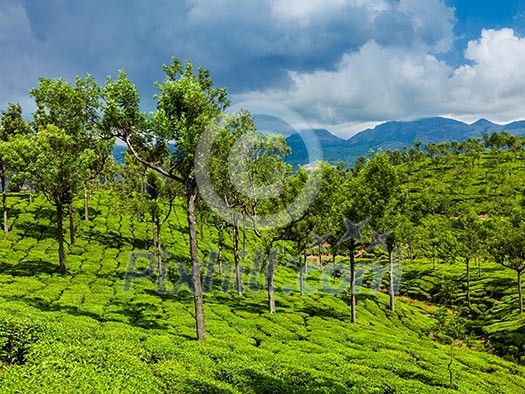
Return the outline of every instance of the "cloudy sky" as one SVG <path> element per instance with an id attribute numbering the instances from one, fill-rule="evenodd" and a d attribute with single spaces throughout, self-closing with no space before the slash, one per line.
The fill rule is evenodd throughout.
<path id="1" fill-rule="evenodd" d="M 125 69 L 142 93 L 145 109 L 152 109 L 153 81 L 162 79 L 161 65 L 174 56 L 208 68 L 216 84 L 227 88 L 234 102 L 257 99 L 281 103 L 294 109 L 313 127 L 324 127 L 343 137 L 374 124 L 389 120 L 404 120 L 441 115 L 469 121 L 484 117 L 501 123 L 525 118 L 525 0 L 218 0 L 0 0 L 0 105 L 3 109 L 8 101 L 18 101 L 30 112 L 34 107 L 28 93 L 41 76 L 71 78 L 91 72 L 100 82 L 119 69 Z"/>

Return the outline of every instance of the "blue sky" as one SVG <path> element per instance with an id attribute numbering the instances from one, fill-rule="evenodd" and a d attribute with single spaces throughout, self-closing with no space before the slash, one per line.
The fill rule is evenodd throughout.
<path id="1" fill-rule="evenodd" d="M 406 120 L 429 116 L 447 116 L 471 122 L 482 116 L 501 123 L 525 118 L 525 1 L 385 0 L 277 0 L 257 1 L 235 0 L 105 0 L 76 1 L 70 0 L 0 0 L 0 108 L 10 101 L 19 101 L 29 113 L 34 107 L 28 93 L 41 76 L 72 78 L 76 75 L 92 74 L 100 81 L 124 68 L 142 92 L 144 109 L 152 108 L 153 82 L 162 79 L 161 67 L 172 55 L 209 68 L 216 84 L 228 88 L 234 103 L 257 99 L 272 103 L 278 102 L 298 112 L 311 127 L 325 127 L 344 138 L 371 125 L 390 120 Z"/>

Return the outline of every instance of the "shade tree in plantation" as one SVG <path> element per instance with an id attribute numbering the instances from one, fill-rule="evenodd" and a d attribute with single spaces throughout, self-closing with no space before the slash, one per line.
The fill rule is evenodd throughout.
<path id="1" fill-rule="evenodd" d="M 369 220 L 367 213 L 363 210 L 362 199 L 365 198 L 363 186 L 358 172 L 353 176 L 348 176 L 344 178 L 339 189 L 339 204 L 337 208 L 340 214 L 339 218 L 334 217 L 332 222 L 342 225 L 343 231 L 335 246 L 337 250 L 345 251 L 349 257 L 350 288 L 349 289 L 350 297 L 351 319 L 352 323 L 357 322 L 356 299 L 356 264 L 355 257 L 358 247 L 363 246 L 363 231 Z M 333 224 L 332 229 L 335 233 L 340 233 L 340 229 L 337 229 Z M 367 166 L 365 162 L 361 171 Z"/>
<path id="2" fill-rule="evenodd" d="M 6 110 L 0 112 L 0 186 L 2 190 L 2 214 L 4 237 L 6 240 L 9 232 L 8 217 L 7 194 L 7 183 L 15 172 L 16 163 L 13 157 L 13 153 L 10 149 L 9 142 L 20 136 L 26 135 L 30 133 L 30 128 L 24 120 L 22 116 L 22 110 L 21 105 L 8 103 Z"/>
<path id="3" fill-rule="evenodd" d="M 522 275 L 525 270 L 525 222 L 523 222 L 523 215 L 517 215 L 508 219 L 490 219 L 490 226 L 491 232 L 490 236 L 491 240 L 488 247 L 491 254 L 495 261 L 504 267 L 515 271 L 517 278 L 517 285 L 519 313 L 523 314 L 524 310 L 522 282 Z"/>
<path id="4" fill-rule="evenodd" d="M 477 214 L 471 211 L 459 214 L 457 218 L 453 219 L 453 225 L 456 231 L 457 247 L 457 254 L 464 259 L 466 272 L 467 302 L 468 306 L 471 306 L 470 272 L 470 263 L 474 260 L 479 257 L 483 241 L 482 223 Z"/>
<path id="5" fill-rule="evenodd" d="M 276 160 L 275 165 L 280 165 L 281 169 L 274 167 L 280 179 L 280 194 L 276 197 L 261 201 L 259 205 L 258 212 L 260 215 L 276 213 L 282 217 L 284 225 L 271 227 L 264 230 L 256 231 L 260 234 L 265 250 L 265 254 L 267 262 L 266 275 L 269 313 L 275 313 L 275 298 L 274 275 L 280 258 L 285 257 L 274 249 L 274 244 L 279 241 L 289 241 L 293 243 L 297 252 L 303 255 L 304 250 L 309 243 L 310 232 L 305 221 L 310 213 L 309 208 L 298 212 L 288 209 L 290 205 L 307 185 L 310 177 L 320 176 L 319 172 L 315 168 L 310 174 L 303 169 L 299 169 L 296 173 L 292 173 L 291 167 L 280 160 Z M 304 273 L 303 260 L 299 261 L 300 286 L 302 290 L 304 284 L 302 281 Z"/>
<path id="6" fill-rule="evenodd" d="M 332 166 L 325 163 L 320 163 L 322 174 L 321 183 L 314 204 L 314 210 L 317 220 L 314 234 L 317 238 L 313 240 L 317 245 L 320 270 L 324 269 L 321 254 L 325 243 L 329 245 L 333 264 L 335 267 L 335 262 L 338 250 L 339 241 L 345 232 L 344 214 L 344 208 L 346 201 L 345 187 L 347 180 L 353 174 L 342 165 Z"/>
<path id="7" fill-rule="evenodd" d="M 338 242 L 338 247 L 346 249 L 349 256 L 350 265 L 349 269 L 350 275 L 350 286 L 349 290 L 350 296 L 351 318 L 352 323 L 356 323 L 357 319 L 356 300 L 356 280 L 355 257 L 356 249 L 359 245 L 363 245 L 362 233 L 369 220 L 368 218 L 364 219 L 359 222 L 354 222 L 347 217 L 344 217 L 345 223 L 346 231 Z M 353 219 L 358 215 L 354 213 L 350 215 Z M 348 208 L 345 210 L 347 215 L 349 213 Z"/>
<path id="8" fill-rule="evenodd" d="M 165 280 L 166 274 L 165 265 L 163 262 L 163 245 L 161 233 L 164 225 L 169 219 L 173 209 L 173 205 L 176 198 L 179 193 L 177 186 L 172 180 L 161 175 L 157 172 L 151 169 L 144 169 L 144 166 L 136 161 L 133 156 L 126 155 L 125 160 L 124 180 L 123 185 L 123 198 L 129 211 L 138 217 L 143 221 L 151 225 L 153 242 L 152 246 L 155 257 L 157 268 L 157 287 L 159 291 L 165 291 Z"/>
<path id="9" fill-rule="evenodd" d="M 208 72 L 201 68 L 194 70 L 192 63 L 183 64 L 174 58 L 170 64 L 164 66 L 165 78 L 163 82 L 155 85 L 158 91 L 155 97 L 157 109 L 150 117 L 149 123 L 144 121 L 145 117 L 140 108 L 140 99 L 136 88 L 129 80 L 124 71 L 120 72 L 116 80 L 108 78 L 104 91 L 104 112 L 103 127 L 109 135 L 118 137 L 126 143 L 129 150 L 140 163 L 177 182 L 184 188 L 190 243 L 189 248 L 192 261 L 192 271 L 197 339 L 205 340 L 204 310 L 200 263 L 197 240 L 196 203 L 198 192 L 194 169 L 195 161 L 201 159 L 195 157 L 197 145 L 206 128 L 216 119 L 229 104 L 225 89 L 215 88 Z M 156 145 L 162 147 L 157 157 L 148 158 L 141 154 L 144 147 L 151 148 Z M 174 144 L 174 150 L 165 152 L 169 142 Z"/>
<path id="10" fill-rule="evenodd" d="M 218 130 L 209 154 L 209 180 L 212 186 L 212 190 L 199 190 L 212 211 L 215 210 L 215 216 L 222 214 L 222 219 L 231 228 L 233 257 L 235 270 L 235 279 L 237 294 L 243 297 L 242 270 L 240 259 L 239 234 L 246 228 L 247 212 L 253 212 L 255 218 L 257 211 L 258 195 L 257 190 L 266 170 L 264 166 L 264 145 L 270 137 L 257 132 L 251 115 L 244 110 L 232 116 L 224 116 L 223 121 L 215 126 Z M 223 227 L 215 220 L 217 229 L 222 237 Z M 214 193 L 217 199 L 208 193 Z"/>
<path id="11" fill-rule="evenodd" d="M 448 261 L 452 262 L 453 258 L 456 254 L 457 246 L 457 234 L 454 233 L 452 219 L 442 215 L 428 215 L 423 217 L 417 231 L 419 235 L 416 241 L 416 247 L 423 256 L 431 258 L 432 264 L 432 270 L 436 269 L 435 263 L 439 261 Z"/>
<path id="12" fill-rule="evenodd" d="M 370 218 L 370 223 L 373 229 L 380 234 L 386 235 L 385 244 L 388 255 L 389 267 L 389 286 L 390 308 L 393 313 L 395 310 L 395 295 L 394 252 L 396 248 L 400 243 L 400 233 L 397 226 L 402 222 L 403 207 L 405 198 L 396 168 L 390 163 L 388 156 L 384 153 L 380 152 L 370 158 L 367 164 L 359 174 L 357 180 L 358 184 L 362 186 L 359 197 L 356 202 L 356 211 L 363 215 Z"/>
<path id="13" fill-rule="evenodd" d="M 324 243 L 333 243 L 334 249 L 344 250 L 347 246 L 347 239 L 341 241 L 345 229 L 343 220 L 348 198 L 345 187 L 347 177 L 352 176 L 340 167 L 334 167 L 324 162 L 318 162 L 309 174 L 304 174 L 319 180 L 317 191 L 314 199 L 308 206 L 304 216 L 290 227 L 285 239 L 293 242 L 298 261 L 300 292 L 304 294 L 304 283 L 307 270 L 307 252 L 317 250 L 319 267 L 322 271 L 322 254 Z"/>
<path id="14" fill-rule="evenodd" d="M 455 312 L 449 313 L 446 307 L 441 307 L 435 315 L 436 319 L 436 323 L 433 328 L 433 333 L 439 341 L 449 346 L 449 360 L 447 364 L 447 369 L 449 377 L 449 388 L 453 390 L 453 382 L 454 376 L 452 366 L 455 359 L 454 348 L 457 347 L 459 348 L 464 340 L 467 339 L 466 328 L 464 320 Z"/>
<path id="15" fill-rule="evenodd" d="M 239 258 L 239 243 L 238 236 L 241 226 L 245 235 L 246 228 L 260 238 L 265 246 L 265 263 L 268 299 L 268 305 L 271 313 L 275 312 L 275 304 L 273 278 L 278 261 L 284 255 L 273 249 L 274 242 L 295 238 L 292 234 L 297 235 L 297 223 L 306 215 L 296 216 L 285 208 L 295 199 L 308 176 L 303 169 L 294 175 L 290 166 L 283 161 L 289 150 L 282 135 L 270 135 L 257 132 L 252 119 L 248 113 L 242 111 L 225 120 L 211 150 L 210 161 L 210 178 L 214 191 L 218 197 L 218 201 L 209 198 L 207 190 L 200 190 L 210 207 L 232 227 L 234 260 L 238 295 L 242 295 L 242 285 Z M 266 223 L 261 226 L 260 219 L 266 215 L 277 214 L 280 210 L 281 219 L 290 224 L 280 228 L 275 228 L 275 223 Z M 300 232 L 305 239 L 301 244 L 301 251 L 306 242 L 309 233 Z"/>
<path id="16" fill-rule="evenodd" d="M 113 143 L 101 139 L 99 140 L 94 140 L 91 142 L 89 150 L 87 152 L 90 156 L 87 166 L 86 178 L 82 181 L 83 194 L 84 220 L 88 221 L 90 220 L 89 209 L 89 197 L 93 188 L 100 184 L 100 177 L 108 170 L 115 165 L 115 159 L 112 157 Z"/>
<path id="17" fill-rule="evenodd" d="M 89 75 L 83 79 L 79 77 L 75 78 L 75 83 L 71 84 L 63 79 L 42 78 L 37 88 L 31 89 L 31 94 L 34 99 L 37 108 L 33 115 L 33 123 L 36 130 L 46 129 L 48 125 L 53 125 L 71 138 L 74 143 L 69 152 L 73 155 L 83 155 L 82 161 L 85 168 L 77 174 L 82 176 L 82 183 L 88 182 L 94 173 L 100 172 L 103 168 L 106 159 L 112 151 L 113 142 L 111 138 L 102 138 L 100 131 L 100 109 L 101 89 L 93 77 Z M 68 208 L 70 241 L 73 245 L 75 241 L 75 230 L 73 201 L 79 191 L 76 181 L 67 193 L 63 192 L 63 197 L 69 199 L 65 203 Z"/>
<path id="18" fill-rule="evenodd" d="M 56 213 L 59 267 L 61 273 L 66 275 L 67 271 L 63 221 L 68 204 L 72 201 L 73 195 L 79 189 L 86 174 L 90 159 L 89 153 L 79 149 L 76 139 L 65 131 L 53 125 L 49 125 L 40 128 L 34 136 L 17 138 L 12 144 L 12 149 L 17 152 L 18 162 L 23 164 L 25 173 L 32 185 L 45 196 L 48 201 L 54 206 Z"/>
<path id="19" fill-rule="evenodd" d="M 225 234 L 230 226 L 230 224 L 224 220 L 218 215 L 214 211 L 210 211 L 206 218 L 206 224 L 211 227 L 214 227 L 217 233 L 216 243 L 217 247 L 217 260 L 219 272 L 222 276 L 224 273 L 224 256 L 225 238 Z"/>

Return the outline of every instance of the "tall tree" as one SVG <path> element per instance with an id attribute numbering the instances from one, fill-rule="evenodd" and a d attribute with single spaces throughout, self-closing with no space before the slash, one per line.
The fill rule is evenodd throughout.
<path id="1" fill-rule="evenodd" d="M 455 227 L 457 231 L 457 238 L 459 242 L 458 253 L 464 258 L 466 271 L 467 303 L 470 308 L 471 304 L 470 273 L 470 263 L 479 256 L 482 240 L 482 233 L 481 222 L 478 216 L 473 212 L 468 212 L 461 215 L 455 220 Z"/>
<path id="2" fill-rule="evenodd" d="M 9 103 L 6 110 L 1 112 L 0 119 L 0 186 L 2 190 L 2 201 L 3 223 L 4 239 L 7 239 L 9 231 L 8 218 L 7 193 L 7 182 L 13 173 L 15 168 L 15 164 L 12 158 L 11 152 L 9 150 L 9 142 L 21 135 L 27 135 L 31 130 L 22 117 L 22 109 L 20 105 Z"/>
<path id="3" fill-rule="evenodd" d="M 248 206 L 255 207 L 257 195 L 254 191 L 256 184 L 254 177 L 259 169 L 257 165 L 260 160 L 260 149 L 267 136 L 257 133 L 253 120 L 249 113 L 243 111 L 230 117 L 225 117 L 224 121 L 210 152 L 209 163 L 211 181 L 214 186 L 214 191 L 220 200 L 220 204 L 214 204 L 214 199 L 204 195 L 206 201 L 210 204 L 212 209 L 221 210 L 221 204 L 230 214 L 223 219 L 232 227 L 232 243 L 236 282 L 236 289 L 239 296 L 243 296 L 242 275 L 239 248 L 239 237 L 241 226 L 244 227 L 246 216 L 242 214 L 247 211 Z M 204 189 L 200 193 L 207 193 Z M 223 230 L 218 225 L 218 230 Z M 248 175 L 243 177 L 241 173 Z"/>
<path id="4" fill-rule="evenodd" d="M 49 202 L 55 207 L 57 216 L 57 234 L 60 271 L 63 275 L 67 273 L 63 223 L 65 212 L 74 192 L 78 190 L 86 173 L 90 158 L 89 152 L 79 149 L 76 139 L 65 131 L 53 125 L 47 125 L 45 128 L 41 127 L 33 137 L 18 138 L 12 142 L 13 149 L 18 152 L 19 161 L 24 163 L 24 170 L 28 177 L 31 184 L 35 186 L 38 191 L 42 192 Z"/>
<path id="5" fill-rule="evenodd" d="M 122 70 L 117 80 L 108 79 L 105 87 L 104 128 L 113 135 L 122 139 L 139 162 L 182 185 L 185 190 L 187 219 L 189 228 L 197 339 L 202 340 L 206 339 L 204 317 L 203 297 L 197 236 L 196 211 L 196 201 L 198 194 L 194 168 L 195 161 L 201 159 L 196 157 L 196 149 L 200 138 L 208 127 L 229 104 L 225 89 L 219 89 L 214 87 L 208 71 L 200 68 L 196 74 L 191 63 L 184 65 L 174 57 L 170 65 L 164 65 L 165 79 L 163 83 L 157 83 L 156 87 L 159 91 L 155 98 L 157 102 L 157 110 L 151 117 L 150 122 L 145 122 L 145 118 L 140 109 L 140 99 L 135 86 L 130 81 Z M 144 147 L 149 148 L 157 145 L 166 147 L 170 141 L 176 146 L 173 150 L 150 159 L 142 154 Z"/>
<path id="6" fill-rule="evenodd" d="M 31 89 L 31 94 L 34 98 L 37 108 L 34 114 L 34 122 L 36 130 L 45 129 L 49 125 L 53 125 L 69 136 L 75 143 L 72 153 L 80 154 L 89 153 L 89 161 L 84 157 L 84 165 L 88 168 L 98 168 L 97 161 L 104 161 L 103 157 L 107 157 L 110 153 L 113 145 L 113 139 L 102 139 L 99 128 L 100 102 L 101 92 L 100 87 L 90 75 L 83 79 L 77 76 L 73 85 L 62 79 L 41 78 L 38 88 Z M 69 219 L 70 239 L 72 245 L 75 241 L 75 230 L 73 204 L 73 200 L 78 190 L 72 188 L 67 194 L 67 203 Z M 90 176 L 90 171 L 82 171 L 83 180 L 87 181 Z"/>
<path id="7" fill-rule="evenodd" d="M 359 211 L 366 214 L 370 219 L 370 223 L 374 229 L 382 234 L 379 245 L 384 242 L 388 255 L 389 267 L 389 287 L 390 307 L 391 311 L 395 312 L 395 290 L 394 257 L 393 253 L 400 240 L 399 233 L 397 227 L 401 220 L 401 212 L 404 200 L 404 195 L 401 187 L 400 180 L 395 167 L 391 165 L 387 155 L 380 152 L 369 160 L 366 166 L 359 174 L 359 181 L 363 188 L 362 194 L 359 200 L 360 207 Z"/>
<path id="8" fill-rule="evenodd" d="M 337 245 L 340 248 L 345 248 L 349 256 L 350 290 L 349 288 L 350 296 L 351 320 L 353 324 L 357 322 L 357 303 L 356 274 L 356 264 L 355 257 L 358 247 L 363 244 L 362 233 L 369 220 L 367 213 L 362 204 L 365 190 L 362 185 L 361 180 L 356 174 L 353 178 L 347 179 L 343 184 L 343 194 L 345 198 L 344 202 L 338 208 L 344 216 L 344 223 L 346 231 L 340 238 Z"/>
<path id="9" fill-rule="evenodd" d="M 134 157 L 130 155 L 125 156 L 123 191 L 125 204 L 126 208 L 139 218 L 144 222 L 151 224 L 153 242 L 152 246 L 156 261 L 157 267 L 157 287 L 159 291 L 165 292 L 165 279 L 166 273 L 163 261 L 163 246 L 161 233 L 164 225 L 168 220 L 172 212 L 174 202 L 178 194 L 177 185 L 170 179 L 149 168 L 145 168 L 142 164 L 138 163 Z"/>
<path id="10" fill-rule="evenodd" d="M 262 202 L 259 207 L 259 214 L 277 213 L 280 217 L 277 221 L 282 221 L 282 225 L 269 228 L 261 232 L 268 260 L 268 264 L 266 273 L 269 313 L 275 313 L 275 297 L 274 276 L 278 260 L 278 255 L 273 248 L 274 242 L 286 240 L 296 243 L 296 248 L 301 252 L 308 243 L 309 237 L 309 232 L 304 224 L 304 222 L 310 213 L 309 209 L 296 211 L 288 209 L 291 203 L 296 200 L 297 196 L 307 184 L 309 177 L 315 176 L 319 176 L 318 171 L 314 170 L 310 175 L 303 169 L 298 170 L 296 173 L 292 173 L 290 166 L 277 159 L 273 168 L 275 173 L 279 175 L 280 180 L 279 187 L 281 191 L 278 197 L 272 198 Z M 301 280 L 300 286 L 303 286 L 302 280 L 304 272 L 303 260 L 299 260 L 299 265 Z M 252 218 L 257 219 L 251 212 Z M 281 169 L 277 169 L 280 163 Z"/>
<path id="11" fill-rule="evenodd" d="M 525 224 L 522 216 L 514 217 L 510 220 L 505 220 L 491 219 L 492 229 L 493 233 L 491 237 L 492 241 L 489 247 L 490 252 L 496 262 L 507 268 L 514 270 L 517 276 L 518 301 L 520 314 L 523 314 L 524 310 L 522 283 L 522 275 L 525 270 Z"/>

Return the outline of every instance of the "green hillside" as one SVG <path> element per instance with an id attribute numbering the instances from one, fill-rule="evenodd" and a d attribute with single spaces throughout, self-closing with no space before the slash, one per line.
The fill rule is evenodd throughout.
<path id="1" fill-rule="evenodd" d="M 0 241 L 0 387 L 2 393 L 91 393 L 96 392 L 141 393 L 415 393 L 467 392 L 474 393 L 520 393 L 525 385 L 525 368 L 485 352 L 468 349 L 465 344 L 454 345 L 455 358 L 451 367 L 454 378 L 453 388 L 448 390 L 450 347 L 433 340 L 436 306 L 402 297 L 395 314 L 388 312 L 388 297 L 380 292 L 365 289 L 358 294 L 358 324 L 350 324 L 346 294 L 332 295 L 317 290 L 301 297 L 297 291 L 297 272 L 284 266 L 277 269 L 277 314 L 266 313 L 266 292 L 254 289 L 241 299 L 233 291 L 220 291 L 224 277 L 216 273 L 212 291 L 204 296 L 208 339 L 205 343 L 195 341 L 192 296 L 187 290 L 162 294 L 156 292 L 154 278 L 134 278 L 129 293 L 124 288 L 130 251 L 145 244 L 149 236 L 144 225 L 120 211 L 118 197 L 106 192 L 97 192 L 92 205 L 93 221 L 80 223 L 76 245 L 70 247 L 68 256 L 69 276 L 57 274 L 57 256 L 52 221 L 53 209 L 40 197 L 29 206 L 26 195 L 11 196 L 9 202 L 16 213 L 9 241 Z M 422 287 L 414 296 L 426 298 L 434 279 L 451 268 L 446 264 L 438 264 L 439 275 L 428 274 L 428 262 L 406 264 L 402 290 L 408 294 Z M 173 263 L 186 260 L 186 238 L 182 207 L 176 210 L 163 235 L 165 244 L 173 253 Z M 327 274 L 312 270 L 307 278 L 309 287 L 335 286 Z M 200 246 L 203 258 L 213 246 L 214 231 L 205 227 Z M 475 293 L 481 293 L 486 284 L 478 282 Z M 502 283 L 496 283 L 496 290 L 506 293 Z M 248 283 L 250 270 L 246 267 L 244 278 Z M 172 272 L 169 289 L 177 278 Z M 256 245 L 249 239 L 248 247 L 251 251 Z M 263 278 L 259 274 L 258 283 L 262 286 Z"/>
<path id="2" fill-rule="evenodd" d="M 352 168 L 323 162 L 295 170 L 285 160 L 290 151 L 283 136 L 257 132 L 252 115 L 245 111 L 223 116 L 230 102 L 224 89 L 215 87 L 207 71 L 174 58 L 164 68 L 165 82 L 156 83 L 155 112 L 142 112 L 138 90 L 123 70 L 100 86 L 91 75 L 72 84 L 63 79 L 42 78 L 31 92 L 37 109 L 28 123 L 20 105 L 10 104 L 0 114 L 0 178 L 3 239 L 0 243 L 0 393 L 474 393 L 519 393 L 525 391 L 525 312 L 522 283 L 525 259 L 525 139 L 506 133 L 483 134 L 481 138 L 414 146 L 359 157 Z M 110 158 L 117 138 L 128 147 L 122 164 Z M 338 145 L 327 132 L 313 131 L 324 136 L 326 143 Z"/>

